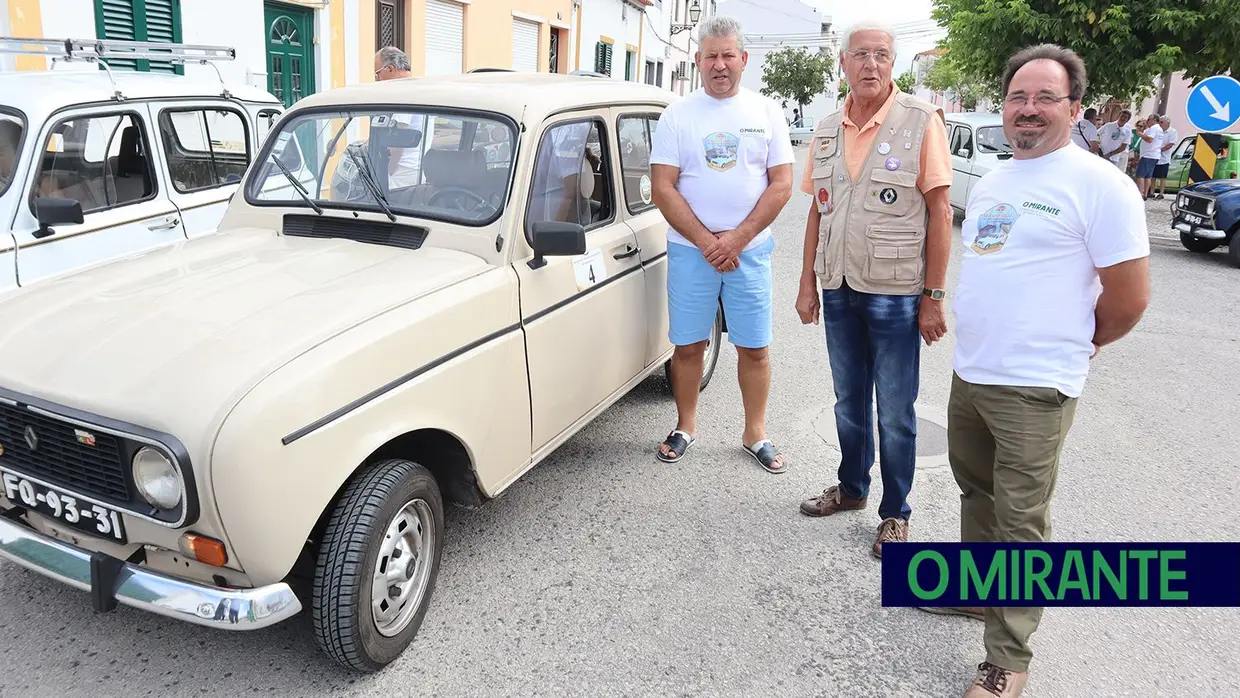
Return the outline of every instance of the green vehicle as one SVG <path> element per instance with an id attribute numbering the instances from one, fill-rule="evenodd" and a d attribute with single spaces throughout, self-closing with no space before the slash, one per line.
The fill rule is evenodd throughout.
<path id="1" fill-rule="evenodd" d="M 1197 135 L 1184 137 L 1173 151 L 1167 174 L 1166 192 L 1175 192 L 1188 185 L 1189 171 L 1197 141 Z M 1240 134 L 1222 134 L 1223 153 L 1216 162 L 1215 170 L 1211 175 L 1211 179 L 1226 179 L 1240 177 L 1240 146 Z"/>

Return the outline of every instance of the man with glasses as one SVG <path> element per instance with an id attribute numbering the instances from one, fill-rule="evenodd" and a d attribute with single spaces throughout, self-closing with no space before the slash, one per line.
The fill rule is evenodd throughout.
<path id="1" fill-rule="evenodd" d="M 391 157 L 389 161 L 389 189 L 397 189 L 411 187 L 420 183 L 422 147 L 411 148 L 390 148 Z M 389 46 L 381 49 L 376 53 L 374 77 L 377 82 L 408 78 L 412 76 L 410 61 L 407 55 L 397 47 Z M 395 114 L 393 118 L 403 128 L 413 128 L 414 114 Z M 420 131 L 425 129 L 425 118 L 419 118 Z"/>
<path id="2" fill-rule="evenodd" d="M 963 255 L 955 303 L 956 348 L 948 412 L 949 462 L 961 492 L 961 539 L 965 542 L 1040 543 L 1051 538 L 1049 508 L 1060 465 L 1060 454 L 1093 358 L 1099 349 L 1126 336 L 1140 320 L 1149 299 L 1148 259 L 1149 247 L 1143 203 L 1124 174 L 1102 159 L 1072 145 L 1071 132 L 1086 86 L 1086 65 L 1076 53 L 1050 44 L 1024 50 L 1010 59 L 1003 78 L 1003 125 L 1015 155 L 981 178 L 972 191 L 962 227 Z M 965 698 L 1015 697 L 1022 693 L 1032 655 L 1029 642 L 1041 619 L 1043 609 L 1035 607 L 924 609 L 983 619 L 986 655 Z"/>
<path id="3" fill-rule="evenodd" d="M 898 90 L 892 78 L 895 49 L 894 33 L 882 24 L 865 22 L 851 27 L 845 34 L 839 60 L 850 89 L 841 110 L 821 120 L 814 133 L 800 188 L 812 196 L 805 233 L 802 270 L 796 308 L 803 324 L 818 323 L 822 313 L 836 401 L 834 413 L 841 456 L 837 483 L 799 505 L 802 514 L 819 517 L 866 508 L 875 454 L 872 396 L 876 396 L 883 497 L 877 511 L 880 521 L 870 552 L 881 558 L 883 543 L 908 540 L 910 509 L 908 498 L 913 483 L 916 454 L 917 417 L 914 406 L 919 390 L 920 342 L 931 345 L 947 333 L 944 304 L 953 215 L 949 199 L 952 171 L 942 110 Z"/>

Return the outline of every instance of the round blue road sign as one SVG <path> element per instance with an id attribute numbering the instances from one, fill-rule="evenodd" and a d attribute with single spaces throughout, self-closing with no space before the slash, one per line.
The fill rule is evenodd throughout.
<path id="1" fill-rule="evenodd" d="M 1235 125 L 1240 119 L 1240 81 L 1228 76 L 1218 75 L 1203 80 L 1192 89 L 1186 102 L 1186 115 L 1189 121 L 1199 132 L 1223 132 Z"/>

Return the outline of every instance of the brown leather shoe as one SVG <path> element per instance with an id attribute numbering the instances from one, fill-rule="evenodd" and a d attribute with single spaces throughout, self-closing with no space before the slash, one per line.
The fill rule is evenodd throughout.
<path id="1" fill-rule="evenodd" d="M 876 540 L 872 547 L 872 552 L 874 556 L 881 559 L 883 542 L 906 542 L 908 538 L 909 525 L 906 520 L 897 518 L 890 518 L 885 520 L 878 526 Z"/>
<path id="2" fill-rule="evenodd" d="M 988 662 L 979 663 L 977 674 L 972 684 L 965 694 L 963 698 L 1015 698 L 1021 695 L 1028 679 L 1028 672 L 1016 672 L 1004 669 Z"/>
<path id="3" fill-rule="evenodd" d="M 930 613 L 940 615 L 948 615 L 963 616 L 984 622 L 984 611 L 982 607 L 917 607 L 921 610 Z"/>
<path id="4" fill-rule="evenodd" d="M 843 495 L 839 486 L 835 485 L 828 488 L 820 495 L 804 501 L 800 505 L 800 509 L 803 514 L 816 517 L 827 516 L 846 510 L 860 510 L 867 507 L 867 498 L 854 499 Z"/>

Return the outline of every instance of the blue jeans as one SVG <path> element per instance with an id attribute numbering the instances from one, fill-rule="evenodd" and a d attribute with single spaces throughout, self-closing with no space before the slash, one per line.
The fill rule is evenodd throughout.
<path id="1" fill-rule="evenodd" d="M 918 321 L 921 295 L 879 295 L 856 292 L 845 284 L 836 290 L 824 290 L 822 308 L 836 401 L 834 413 L 842 456 L 838 474 L 842 494 L 854 499 L 868 496 L 875 455 L 872 395 L 877 394 L 879 456 L 884 495 L 879 507 L 879 517 L 908 519 L 911 511 L 906 499 L 912 487 L 915 469 L 917 424 L 914 404 L 918 396 L 921 340 Z"/>

